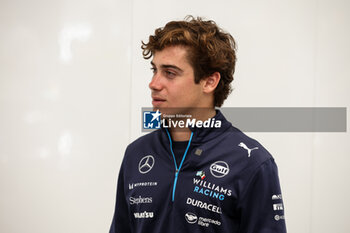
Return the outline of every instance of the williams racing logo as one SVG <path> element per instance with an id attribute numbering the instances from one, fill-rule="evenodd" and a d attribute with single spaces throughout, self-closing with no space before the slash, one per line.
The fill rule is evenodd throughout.
<path id="1" fill-rule="evenodd" d="M 228 189 L 218 185 L 214 184 L 213 183 L 201 180 L 202 179 L 193 178 L 194 189 L 193 192 L 203 195 L 211 197 L 215 199 L 224 200 L 225 198 L 225 196 L 231 196 L 232 194 L 232 190 Z"/>
<path id="2" fill-rule="evenodd" d="M 198 176 L 203 180 L 206 176 L 205 177 L 205 172 L 203 171 L 198 171 L 196 174 L 196 176 Z"/>

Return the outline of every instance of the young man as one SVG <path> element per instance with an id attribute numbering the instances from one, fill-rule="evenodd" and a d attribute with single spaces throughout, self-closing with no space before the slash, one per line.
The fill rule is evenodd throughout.
<path id="1" fill-rule="evenodd" d="M 136 140 L 127 147 L 119 175 L 115 213 L 109 233 L 183 233 L 187 232 L 258 233 L 286 233 L 283 205 L 276 164 L 267 150 L 260 144 L 231 125 L 216 107 L 220 107 L 230 92 L 236 60 L 235 42 L 231 35 L 222 31 L 214 22 L 191 17 L 185 20 L 169 22 L 164 28 L 156 29 L 155 34 L 149 37 L 149 42 L 142 45 L 143 54 L 146 59 L 153 58 L 151 62 L 153 73 L 153 77 L 150 85 L 153 109 L 159 111 L 164 119 L 168 116 L 173 116 L 164 120 L 161 128 Z M 184 124 L 169 124 L 182 121 L 188 122 Z"/>

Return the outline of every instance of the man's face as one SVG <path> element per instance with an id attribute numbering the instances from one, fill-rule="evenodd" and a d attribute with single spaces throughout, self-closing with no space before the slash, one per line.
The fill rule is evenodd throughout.
<path id="1" fill-rule="evenodd" d="M 185 47 L 181 46 L 170 46 L 172 47 L 167 47 L 162 50 L 155 53 L 151 62 L 153 73 L 152 81 L 148 84 L 151 90 L 152 98 L 152 104 L 155 109 L 160 109 L 161 112 L 170 112 L 165 108 L 182 108 L 205 107 L 202 98 L 201 98 L 203 94 L 201 85 L 194 82 L 194 71 L 187 59 L 187 51 Z"/>

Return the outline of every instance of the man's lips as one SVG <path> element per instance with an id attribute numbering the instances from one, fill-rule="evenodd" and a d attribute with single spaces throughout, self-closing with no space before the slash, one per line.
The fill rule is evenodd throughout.
<path id="1" fill-rule="evenodd" d="M 152 105 L 158 105 L 166 101 L 165 99 L 158 97 L 153 97 L 152 95 Z"/>
<path id="2" fill-rule="evenodd" d="M 156 101 L 166 101 L 164 99 L 154 98 L 151 100 Z"/>
<path id="3" fill-rule="evenodd" d="M 164 98 L 152 96 L 152 100 L 155 101 L 165 101 L 165 99 Z"/>

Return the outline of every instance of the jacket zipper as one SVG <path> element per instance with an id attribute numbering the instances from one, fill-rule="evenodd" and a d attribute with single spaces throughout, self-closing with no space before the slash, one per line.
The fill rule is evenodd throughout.
<path id="1" fill-rule="evenodd" d="M 188 150 L 190 146 L 193 135 L 193 132 L 192 132 L 186 149 L 183 156 L 180 164 L 178 168 L 176 161 L 176 160 L 172 147 L 172 140 L 169 132 L 166 128 L 167 135 L 168 134 L 170 145 L 170 149 L 174 160 L 175 170 L 175 175 L 173 187 L 172 198 L 172 202 L 174 202 L 175 193 L 177 181 L 178 180 L 178 176 L 182 166 L 187 154 Z"/>

